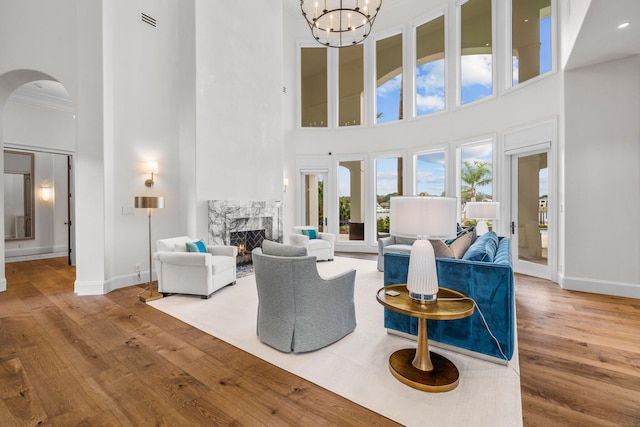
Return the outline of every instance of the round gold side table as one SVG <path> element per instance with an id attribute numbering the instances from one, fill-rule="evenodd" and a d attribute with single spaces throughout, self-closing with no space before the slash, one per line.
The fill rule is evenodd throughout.
<path id="1" fill-rule="evenodd" d="M 392 311 L 418 318 L 418 339 L 416 349 L 404 349 L 394 352 L 389 359 L 389 367 L 391 372 L 398 380 L 407 385 L 423 391 L 434 392 L 445 392 L 455 389 L 459 380 L 459 372 L 455 364 L 443 356 L 429 351 L 428 347 L 427 324 L 427 319 L 436 320 L 451 320 L 460 319 L 470 316 L 475 311 L 475 303 L 460 293 L 446 288 L 439 289 L 437 302 L 427 304 L 414 300 L 410 297 L 405 284 L 396 284 L 381 288 L 377 293 L 378 302 Z M 400 295 L 394 296 L 386 294 L 387 291 L 396 291 Z"/>

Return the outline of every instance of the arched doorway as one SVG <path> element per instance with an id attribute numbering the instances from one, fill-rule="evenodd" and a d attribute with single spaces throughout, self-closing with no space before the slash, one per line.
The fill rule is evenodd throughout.
<path id="1" fill-rule="evenodd" d="M 73 232 L 73 206 L 72 199 L 74 184 L 72 164 L 76 141 L 75 112 L 71 97 L 62 84 L 48 74 L 32 70 L 16 70 L 0 76 L 0 109 L 3 113 L 0 122 L 0 134 L 4 147 L 2 158 L 6 169 L 11 159 L 4 155 L 5 150 L 29 154 L 34 158 L 30 191 L 33 196 L 33 210 L 28 213 L 33 219 L 35 233 L 27 239 L 7 239 L 8 225 L 16 218 L 6 218 L 7 214 L 18 217 L 15 213 L 6 212 L 5 200 L 13 190 L 5 188 L 9 181 L 3 175 L 2 210 L 4 220 L 1 226 L 5 235 L 5 244 L 2 248 L 2 258 L 34 259 L 55 256 L 68 256 L 70 264 L 74 262 L 74 257 L 68 255 L 75 245 L 75 236 Z M 3 262 L 0 271 L 0 291 L 6 290 L 5 266 Z"/>

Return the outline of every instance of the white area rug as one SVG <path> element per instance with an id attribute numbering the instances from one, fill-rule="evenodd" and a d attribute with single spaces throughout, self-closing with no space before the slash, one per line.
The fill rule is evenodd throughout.
<path id="1" fill-rule="evenodd" d="M 355 293 L 357 327 L 355 331 L 335 344 L 314 352 L 302 354 L 288 354 L 280 352 L 260 342 L 256 335 L 257 295 L 254 275 L 238 279 L 236 285 L 223 288 L 207 300 L 191 296 L 174 295 L 149 303 L 154 307 L 260 358 L 308 380 L 365 407 L 407 426 L 522 426 L 521 396 L 517 350 L 509 365 L 505 366 L 438 348 L 429 347 L 455 363 L 461 373 L 458 388 L 446 393 L 429 393 L 416 390 L 401 383 L 393 377 L 388 368 L 388 357 L 397 349 L 415 347 L 415 341 L 388 334 L 383 325 L 383 308 L 376 300 L 376 291 L 383 286 L 383 273 L 377 271 L 375 261 L 337 257 L 333 262 L 320 262 L 317 267 L 321 275 L 327 277 L 352 268 L 357 269 Z"/>

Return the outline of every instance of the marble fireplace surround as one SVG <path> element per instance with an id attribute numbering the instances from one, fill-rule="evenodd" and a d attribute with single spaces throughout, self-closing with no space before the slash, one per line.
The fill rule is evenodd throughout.
<path id="1" fill-rule="evenodd" d="M 208 220 L 209 244 L 216 245 L 230 245 L 230 232 L 240 232 L 258 230 L 265 230 L 265 239 L 283 242 L 283 206 L 281 201 L 240 201 L 208 200 Z"/>

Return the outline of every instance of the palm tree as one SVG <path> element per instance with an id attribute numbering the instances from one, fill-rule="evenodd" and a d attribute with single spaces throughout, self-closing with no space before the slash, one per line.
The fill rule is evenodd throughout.
<path id="1" fill-rule="evenodd" d="M 469 161 L 464 161 L 461 176 L 462 181 L 469 186 L 462 191 L 468 191 L 470 194 L 470 201 L 475 202 L 476 200 L 476 188 L 482 186 L 489 185 L 492 181 L 492 175 L 491 162 L 484 162 L 474 161 L 472 165 Z"/>

